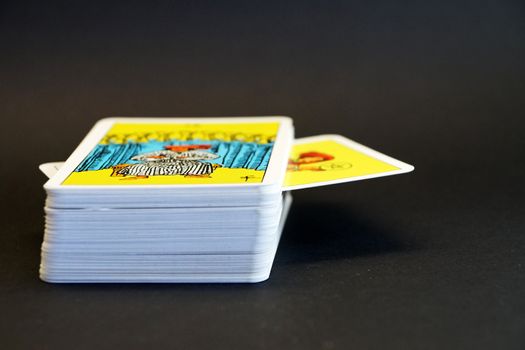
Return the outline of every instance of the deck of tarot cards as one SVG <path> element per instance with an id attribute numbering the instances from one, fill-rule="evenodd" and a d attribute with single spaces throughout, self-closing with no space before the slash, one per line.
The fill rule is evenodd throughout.
<path id="1" fill-rule="evenodd" d="M 291 201 L 289 190 L 396 174 L 410 171 L 414 168 L 335 134 L 295 140 L 292 119 L 285 117 L 238 117 L 234 118 L 110 118 L 99 121 L 65 163 L 56 166 L 57 172 L 41 167 L 51 177 L 44 186 L 47 193 L 45 234 L 42 246 L 40 273 L 42 279 L 49 282 L 260 282 L 269 277 L 281 234 Z"/>

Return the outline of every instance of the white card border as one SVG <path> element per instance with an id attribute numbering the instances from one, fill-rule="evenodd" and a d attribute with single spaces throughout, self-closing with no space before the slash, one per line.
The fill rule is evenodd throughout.
<path id="1" fill-rule="evenodd" d="M 65 162 L 61 161 L 63 162 L 49 162 L 43 163 L 38 166 L 39 170 L 49 179 L 53 177 L 64 164 Z"/>

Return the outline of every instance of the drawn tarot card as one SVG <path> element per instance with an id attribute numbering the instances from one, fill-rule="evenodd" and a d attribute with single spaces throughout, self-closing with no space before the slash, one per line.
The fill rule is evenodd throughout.
<path id="1" fill-rule="evenodd" d="M 304 138 L 295 140 L 291 153 L 283 190 L 287 191 L 367 179 L 404 173 L 412 171 L 414 167 L 373 150 L 339 135 L 323 135 Z"/>

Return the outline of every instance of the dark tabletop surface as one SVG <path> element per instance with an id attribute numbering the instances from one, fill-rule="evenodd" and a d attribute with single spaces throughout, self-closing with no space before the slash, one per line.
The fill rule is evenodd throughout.
<path id="1" fill-rule="evenodd" d="M 53 349 L 116 348 L 247 349 L 523 349 L 525 345 L 525 225 L 524 221 L 525 131 L 525 6 L 520 1 L 424 2 L 367 1 L 249 2 L 126 2 L 119 5 L 42 1 L 0 4 L 0 113 L 2 124 L 0 254 L 0 348 Z M 44 176 L 36 169 L 40 162 L 64 160 L 98 118 L 109 116 L 228 116 L 277 114 L 293 116 L 298 137 L 337 132 L 416 166 L 416 172 L 405 175 L 294 192 L 294 203 L 269 281 L 253 285 L 48 285 L 38 279 L 39 250 L 43 232 Z"/>

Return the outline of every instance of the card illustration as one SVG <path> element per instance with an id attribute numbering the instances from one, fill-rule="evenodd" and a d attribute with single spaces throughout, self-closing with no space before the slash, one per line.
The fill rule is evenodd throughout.
<path id="1" fill-rule="evenodd" d="M 126 179 L 134 179 L 147 178 L 151 176 L 161 176 L 180 175 L 194 177 L 206 177 L 211 178 L 211 175 L 216 168 L 222 166 L 219 164 L 213 164 L 205 161 L 221 157 L 214 153 L 203 151 L 200 149 L 209 149 L 212 145 L 189 145 L 185 146 L 164 146 L 165 150 L 156 151 L 137 155 L 130 159 L 140 163 L 122 164 L 110 167 L 113 169 L 111 176 L 116 176 L 129 177 Z"/>
<path id="2" fill-rule="evenodd" d="M 259 123 L 189 124 L 155 124 L 115 123 L 96 146 L 64 181 L 62 185 L 82 185 L 177 184 L 207 184 L 258 183 L 262 182 L 271 157 L 274 143 L 280 124 L 272 121 Z"/>
<path id="3" fill-rule="evenodd" d="M 309 152 L 300 153 L 298 157 L 294 159 L 289 159 L 287 170 L 288 172 L 299 171 L 327 171 L 347 169 L 353 166 L 348 162 L 327 162 L 335 159 L 333 155 L 316 151 L 311 151 Z"/>

